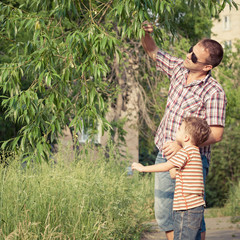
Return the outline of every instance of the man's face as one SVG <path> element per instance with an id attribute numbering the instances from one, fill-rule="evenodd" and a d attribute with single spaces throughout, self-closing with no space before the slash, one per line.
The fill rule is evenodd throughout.
<path id="1" fill-rule="evenodd" d="M 199 43 L 198 43 L 190 49 L 190 51 L 186 56 L 186 58 L 184 62 L 184 65 L 187 69 L 195 71 L 201 71 L 206 67 L 204 66 L 209 66 L 208 61 L 209 54 L 207 50 Z"/>

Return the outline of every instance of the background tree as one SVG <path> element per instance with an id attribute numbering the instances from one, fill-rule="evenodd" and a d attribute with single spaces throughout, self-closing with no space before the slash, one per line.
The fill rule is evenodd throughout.
<path id="1" fill-rule="evenodd" d="M 133 38 L 140 39 L 143 33 L 141 25 L 144 20 L 154 21 L 155 27 L 154 33 L 158 44 L 162 42 L 166 31 L 171 40 L 182 30 L 180 19 L 185 16 L 177 14 L 178 8 L 174 8 L 176 1 L 160 0 L 155 1 L 141 0 L 105 1 L 85 0 L 63 1 L 55 0 L 51 1 L 41 0 L 6 0 L 0 2 L 1 24 L 0 34 L 1 38 L 1 51 L 0 82 L 2 109 L 5 118 L 16 125 L 15 132 L 11 133 L 12 138 L 4 141 L 1 149 L 22 150 L 23 156 L 31 158 L 33 154 L 36 160 L 48 159 L 51 145 L 58 137 L 66 124 L 72 127 L 74 137 L 82 129 L 82 125 L 90 125 L 93 133 L 96 129 L 96 122 L 101 122 L 104 129 L 110 126 L 104 117 L 108 108 L 106 103 L 114 96 L 116 83 L 111 87 L 112 82 L 108 80 L 113 62 L 122 58 L 122 44 Z M 203 9 L 209 9 L 211 14 L 215 14 L 223 8 L 226 3 L 235 5 L 234 1 L 191 1 L 180 0 L 180 5 L 185 5 L 193 12 L 198 12 Z"/>
<path id="2" fill-rule="evenodd" d="M 240 40 L 235 45 L 236 49 L 233 53 L 231 49 L 225 49 L 225 53 L 223 63 L 218 68 L 216 74 L 226 93 L 228 102 L 226 116 L 226 124 L 222 141 L 218 143 L 213 147 L 210 171 L 207 180 L 207 187 L 206 191 L 207 195 L 208 206 L 223 206 L 227 200 L 229 195 L 229 191 L 233 186 L 238 184 L 240 177 L 240 168 L 239 164 L 240 150 L 239 146 L 240 134 L 240 84 L 239 80 L 240 68 L 239 62 L 240 44 Z"/>

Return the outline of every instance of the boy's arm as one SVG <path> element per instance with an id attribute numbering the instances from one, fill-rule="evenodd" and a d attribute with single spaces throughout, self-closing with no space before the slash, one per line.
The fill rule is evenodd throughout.
<path id="1" fill-rule="evenodd" d="M 176 169 L 178 168 L 175 167 L 169 170 L 170 176 L 172 179 L 176 179 Z"/>
<path id="2" fill-rule="evenodd" d="M 136 170 L 140 172 L 164 172 L 168 171 L 173 168 L 174 168 L 174 165 L 170 162 L 168 161 L 164 163 L 160 163 L 155 165 L 143 166 L 142 164 L 134 162 L 132 165 L 132 170 Z"/>

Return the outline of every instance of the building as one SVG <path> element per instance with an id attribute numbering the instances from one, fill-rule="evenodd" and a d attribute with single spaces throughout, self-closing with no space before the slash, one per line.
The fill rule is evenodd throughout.
<path id="1" fill-rule="evenodd" d="M 234 51 L 234 44 L 237 39 L 240 39 L 240 29 L 238 24 L 240 23 L 240 12 L 239 8 L 238 10 L 233 7 L 230 9 L 228 5 L 227 5 L 224 10 L 220 13 L 219 17 L 220 18 L 213 21 L 212 34 L 211 38 L 218 41 L 219 42 L 225 47 L 231 47 Z M 235 0 L 239 7 L 240 9 L 240 0 Z"/>

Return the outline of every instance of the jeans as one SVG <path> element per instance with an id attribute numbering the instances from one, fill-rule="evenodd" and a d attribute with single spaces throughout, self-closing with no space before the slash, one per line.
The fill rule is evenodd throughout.
<path id="1" fill-rule="evenodd" d="M 171 179 L 169 172 L 159 172 L 155 173 L 155 206 L 154 204 L 155 212 L 155 217 L 157 222 L 159 226 L 162 231 L 169 231 L 173 230 L 173 202 L 175 183 L 175 179 Z M 155 164 L 167 162 L 166 158 L 163 158 L 161 153 L 158 153 Z"/>
<path id="2" fill-rule="evenodd" d="M 209 163 L 206 157 L 206 156 L 201 155 L 203 167 L 203 172 L 204 184 L 204 189 L 205 187 L 206 185 L 206 178 L 208 174 L 209 167 Z M 204 214 L 203 217 L 200 230 L 199 230 L 195 240 L 201 240 L 201 232 L 206 232 L 206 226 L 204 218 Z M 206 202 L 206 193 L 205 189 L 204 190 L 204 199 Z"/>
<path id="3" fill-rule="evenodd" d="M 173 230 L 173 216 L 172 211 L 174 192 L 175 183 L 175 179 L 171 179 L 169 172 L 158 172 L 156 173 L 155 174 L 155 217 L 157 222 L 159 226 L 162 231 L 169 231 Z M 208 171 L 209 166 L 207 158 L 204 156 L 200 156 L 202 157 L 203 169 L 204 184 L 205 186 L 205 181 Z M 202 239 L 201 238 L 201 232 L 205 232 L 206 230 L 204 218 L 204 216 L 202 221 L 201 228 L 201 229 L 197 235 L 197 236 L 196 240 Z M 162 156 L 161 152 L 159 152 L 157 156 L 155 164 L 161 163 L 167 161 L 167 159 Z"/>
<path id="4" fill-rule="evenodd" d="M 200 206 L 192 209 L 186 210 L 175 211 L 173 212 L 174 220 L 174 240 L 195 240 L 198 232 L 201 225 L 202 219 L 203 218 L 204 206 Z"/>

